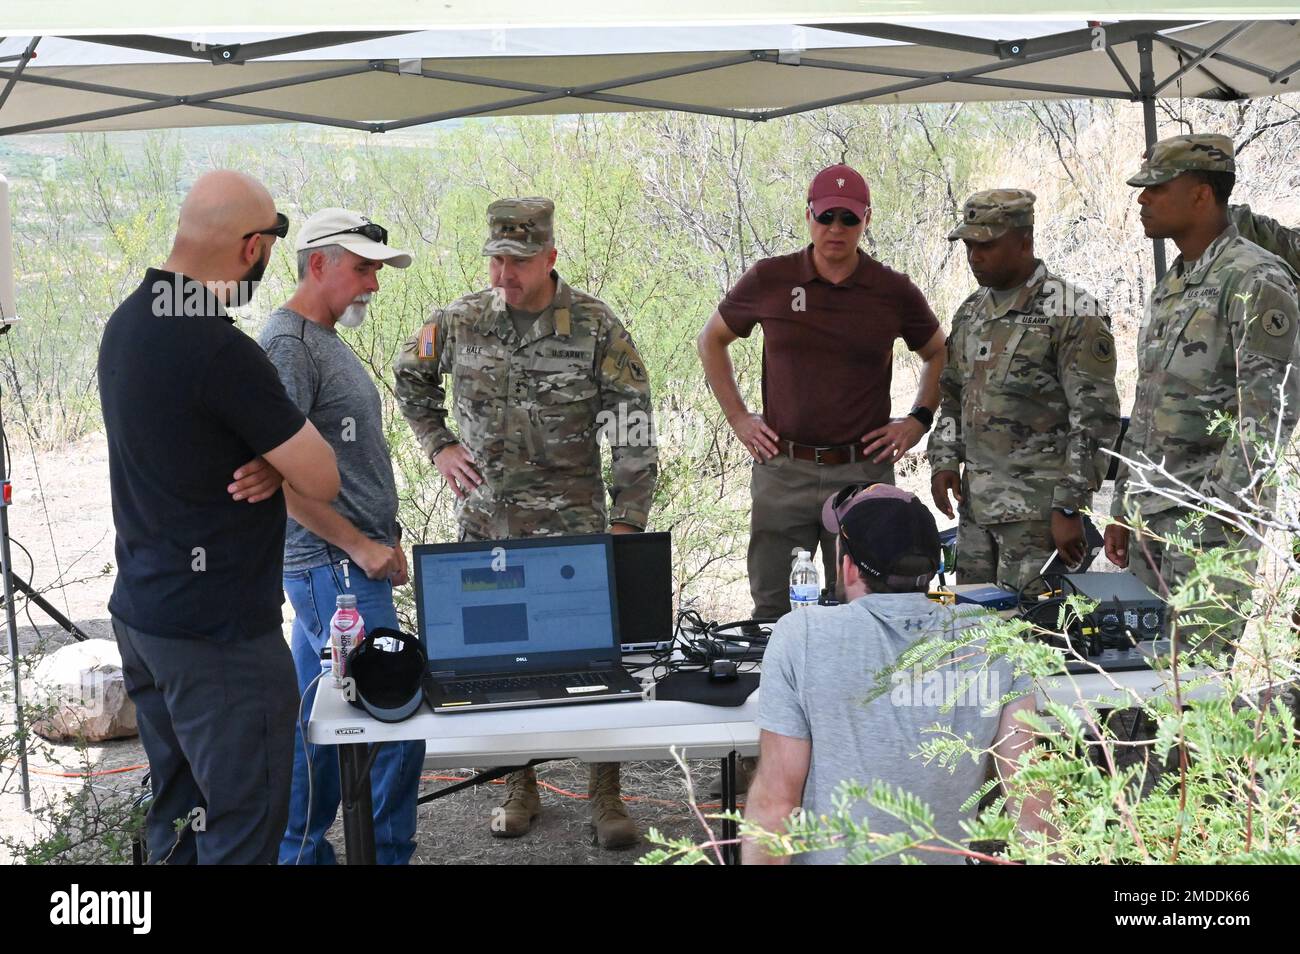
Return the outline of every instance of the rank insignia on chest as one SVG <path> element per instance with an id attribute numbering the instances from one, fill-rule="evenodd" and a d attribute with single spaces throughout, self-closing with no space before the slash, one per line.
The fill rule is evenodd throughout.
<path id="1" fill-rule="evenodd" d="M 418 358 L 422 360 L 435 360 L 437 356 L 436 344 L 437 332 L 437 325 L 431 322 L 422 327 L 418 337 L 416 352 Z"/>
<path id="2" fill-rule="evenodd" d="M 991 356 L 992 350 L 991 343 L 986 341 L 977 342 L 974 357 L 976 361 L 982 361 L 986 360 Z"/>

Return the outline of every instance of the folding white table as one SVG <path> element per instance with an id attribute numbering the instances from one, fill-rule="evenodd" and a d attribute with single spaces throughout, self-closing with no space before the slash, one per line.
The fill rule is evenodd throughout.
<path id="1" fill-rule="evenodd" d="M 640 700 L 436 714 L 423 705 L 419 713 L 400 723 L 385 724 L 344 700 L 341 692 L 328 684 L 317 692 L 306 735 L 313 744 L 338 746 L 341 798 L 348 864 L 373 864 L 375 859 L 370 772 L 378 745 L 388 742 L 423 739 L 427 743 L 425 764 L 431 767 L 474 767 L 494 770 L 423 797 L 422 801 L 496 778 L 513 768 L 551 759 L 576 759 L 587 762 L 670 759 L 674 748 L 685 757 L 721 759 L 723 809 L 736 810 L 735 770 L 737 756 L 758 754 L 757 691 L 740 707 L 722 707 L 675 701 Z M 722 824 L 722 840 L 735 839 L 737 826 L 729 821 Z M 734 845 L 723 854 L 730 863 L 739 859 Z"/>
<path id="2" fill-rule="evenodd" d="M 425 802 L 501 776 L 515 768 L 553 759 L 575 759 L 587 762 L 670 759 L 674 748 L 686 758 L 719 758 L 722 769 L 722 802 L 724 810 L 736 809 L 736 757 L 758 755 L 758 690 L 740 707 L 722 707 L 675 701 L 642 700 L 434 714 L 424 705 L 418 714 L 401 723 L 385 724 L 345 701 L 340 691 L 329 684 L 318 690 L 308 726 L 308 739 L 315 744 L 337 746 L 346 851 L 348 864 L 374 864 L 375 853 L 370 771 L 380 743 L 424 739 L 427 767 L 469 767 L 489 770 L 420 798 Z M 1148 669 L 1099 675 L 1057 676 L 1042 680 L 1037 690 L 1040 709 L 1046 699 L 1078 705 L 1123 708 L 1133 704 L 1123 687 L 1132 688 L 1145 697 L 1164 691 L 1159 673 Z M 723 821 L 720 837 L 726 842 L 736 838 L 736 824 Z M 1211 686 L 1183 695 L 1189 702 L 1213 694 Z M 737 846 L 730 845 L 722 852 L 727 863 L 739 861 Z"/>

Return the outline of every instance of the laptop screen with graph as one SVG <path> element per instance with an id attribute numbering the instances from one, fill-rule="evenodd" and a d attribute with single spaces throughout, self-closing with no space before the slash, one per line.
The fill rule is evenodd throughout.
<path id="1" fill-rule="evenodd" d="M 416 548 L 416 592 L 420 634 L 433 670 L 464 672 L 506 672 L 571 667 L 592 659 L 617 658 L 619 647 L 610 537 L 601 535 L 420 546 Z"/>

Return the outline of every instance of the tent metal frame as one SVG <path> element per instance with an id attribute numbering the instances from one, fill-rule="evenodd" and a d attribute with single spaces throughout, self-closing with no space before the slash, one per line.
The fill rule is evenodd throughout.
<path id="1" fill-rule="evenodd" d="M 1020 40 L 994 41 L 914 27 L 879 23 L 816 24 L 812 28 L 933 47 L 990 57 L 992 62 L 962 69 L 933 72 L 826 59 L 811 51 L 754 50 L 720 55 L 716 59 L 655 72 L 624 76 L 572 88 L 431 69 L 412 71 L 393 61 L 378 59 L 257 83 L 222 87 L 182 96 L 24 73 L 42 37 L 33 37 L 24 53 L 3 58 L 18 65 L 0 70 L 0 112 L 17 83 L 40 84 L 137 100 L 124 106 L 0 127 L 0 136 L 41 131 L 113 117 L 181 106 L 236 113 L 278 121 L 301 122 L 379 133 L 565 99 L 606 103 L 761 122 L 830 106 L 867 102 L 893 94 L 949 82 L 1076 97 L 1119 99 L 1151 105 L 1157 95 L 1195 69 L 1205 75 L 1230 99 L 1242 95 L 1208 69 L 1214 60 L 1264 76 L 1271 83 L 1284 84 L 1300 70 L 1300 61 L 1278 70 L 1231 55 L 1225 49 L 1262 20 L 1233 23 L 1223 37 L 1204 47 L 1167 35 L 1167 31 L 1220 21 L 1131 21 L 1105 24 L 1106 54 L 1128 91 L 1069 83 L 1048 83 L 998 78 L 989 74 L 1087 51 L 1094 42 L 1092 28 Z M 366 73 L 384 72 L 519 92 L 525 95 L 390 121 L 363 121 L 227 102 L 234 97 Z M 614 91 L 647 82 L 728 68 L 748 61 L 788 68 L 804 67 L 898 78 L 898 82 L 780 108 L 750 110 L 722 108 L 623 94 Z M 222 66 L 238 65 L 292 52 L 302 52 L 409 34 L 405 32 L 308 33 L 242 44 L 210 45 L 148 35 L 92 35 L 67 38 L 126 49 L 154 52 Z M 1176 52 L 1182 65 L 1167 77 L 1157 79 L 1149 68 L 1155 41 Z M 1115 47 L 1136 43 L 1142 65 L 1136 82 L 1116 55 Z"/>
<path id="2" fill-rule="evenodd" d="M 1277 70 L 1225 52 L 1232 43 L 1265 21 L 1181 21 L 1127 21 L 1105 24 L 1105 53 L 1128 91 L 1081 85 L 998 78 L 992 74 L 1093 49 L 1093 27 L 1020 40 L 991 40 L 910 26 L 882 23 L 815 24 L 808 28 L 925 46 L 988 57 L 993 61 L 959 70 L 928 71 L 827 59 L 813 51 L 754 50 L 722 54 L 703 62 L 568 87 L 425 68 L 402 61 L 374 59 L 272 80 L 177 95 L 24 73 L 42 38 L 34 36 L 23 53 L 0 58 L 0 63 L 18 61 L 12 69 L 0 69 L 0 112 L 18 82 L 111 95 L 137 103 L 1 127 L 0 136 L 42 131 L 109 118 L 183 106 L 253 116 L 276 121 L 299 122 L 379 133 L 568 99 L 761 122 L 832 106 L 863 103 L 902 92 L 951 82 L 1073 97 L 1123 100 L 1142 103 L 1147 146 L 1157 138 L 1155 99 L 1194 70 L 1204 74 L 1227 99 L 1241 99 L 1243 95 L 1209 69 L 1215 61 L 1262 76 L 1271 84 L 1286 85 L 1300 70 L 1300 60 Z M 227 102 L 235 97 L 368 73 L 381 72 L 524 94 L 474 105 L 388 121 L 363 121 Z M 752 61 L 780 68 L 809 68 L 896 78 L 897 82 L 781 108 L 749 110 L 707 106 L 617 93 L 619 89 L 654 81 L 724 69 Z M 88 35 L 68 38 L 124 49 L 153 52 L 223 66 L 240 65 L 270 57 L 404 35 L 419 31 L 323 32 L 287 36 L 241 44 L 205 44 L 149 35 Z M 1229 29 L 1206 47 L 1167 34 L 1190 26 L 1217 24 Z M 1153 62 L 1154 43 L 1159 43 L 1176 53 L 1180 66 L 1166 77 L 1156 78 Z M 1136 81 L 1118 57 L 1115 48 L 1134 43 L 1140 67 Z M 1157 279 L 1166 272 L 1164 245 L 1153 242 Z"/>

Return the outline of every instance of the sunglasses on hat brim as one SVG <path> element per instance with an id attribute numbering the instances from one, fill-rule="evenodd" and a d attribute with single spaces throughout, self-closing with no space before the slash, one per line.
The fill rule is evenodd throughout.
<path id="1" fill-rule="evenodd" d="M 844 487 L 833 496 L 831 503 L 831 511 L 837 523 L 842 526 L 842 519 L 856 502 L 855 497 L 876 486 L 879 482 L 853 483 Z"/>
<path id="2" fill-rule="evenodd" d="M 357 234 L 377 243 L 387 245 L 388 233 L 387 229 L 375 223 L 368 222 L 362 225 L 340 230 L 310 239 L 306 244 L 313 244 L 328 238 L 348 234 Z"/>

